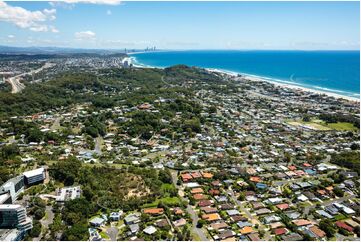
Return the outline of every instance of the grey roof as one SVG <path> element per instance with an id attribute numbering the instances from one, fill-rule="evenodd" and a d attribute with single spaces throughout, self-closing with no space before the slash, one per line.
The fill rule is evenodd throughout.
<path id="1" fill-rule="evenodd" d="M 94 225 L 98 224 L 101 224 L 105 222 L 105 220 L 104 219 L 99 217 L 96 217 L 89 221 L 91 224 L 96 224 Z"/>
<path id="2" fill-rule="evenodd" d="M 230 209 L 232 210 L 226 210 L 227 214 L 230 216 L 237 215 L 241 213 L 239 211 L 235 209 Z"/>

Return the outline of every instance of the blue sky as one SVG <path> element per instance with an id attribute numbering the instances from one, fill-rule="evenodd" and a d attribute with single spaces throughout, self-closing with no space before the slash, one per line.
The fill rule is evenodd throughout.
<path id="1" fill-rule="evenodd" d="M 144 48 L 148 46 L 155 46 L 162 49 L 282 49 L 323 50 L 348 50 L 359 49 L 359 38 L 360 34 L 359 13 L 360 9 L 359 2 L 119 2 L 119 0 L 83 0 L 87 3 L 78 3 L 79 0 L 65 0 L 73 3 L 55 2 L 0 2 L 0 45 L 23 46 L 48 46 L 94 48 Z"/>

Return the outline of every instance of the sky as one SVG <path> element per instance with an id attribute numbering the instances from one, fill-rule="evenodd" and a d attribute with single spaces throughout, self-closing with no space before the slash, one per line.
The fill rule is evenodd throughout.
<path id="1" fill-rule="evenodd" d="M 354 2 L 134 2 L 115 0 L 65 0 L 61 2 L 31 1 L 21 2 L 0 0 L 0 45 L 17 46 L 49 46 L 83 48 L 112 49 L 141 49 L 154 46 L 158 49 L 253 49 L 261 50 L 265 49 L 280 50 L 358 50 L 360 45 L 360 6 L 358 1 Z"/>

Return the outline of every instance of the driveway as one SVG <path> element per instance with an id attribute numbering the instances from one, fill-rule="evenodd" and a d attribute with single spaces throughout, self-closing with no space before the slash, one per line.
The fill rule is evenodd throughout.
<path id="1" fill-rule="evenodd" d="M 118 232 L 119 232 L 117 228 L 115 227 L 111 227 L 107 229 L 106 232 L 108 236 L 109 236 L 111 241 L 116 241 L 117 239 Z"/>

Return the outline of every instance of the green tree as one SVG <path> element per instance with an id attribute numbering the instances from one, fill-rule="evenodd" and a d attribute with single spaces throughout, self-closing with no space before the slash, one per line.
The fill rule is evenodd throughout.
<path id="1" fill-rule="evenodd" d="M 321 220 L 319 224 L 319 228 L 325 232 L 328 238 L 333 237 L 336 232 L 336 229 L 332 221 L 328 219 L 323 219 L 325 220 Z"/>
<path id="2" fill-rule="evenodd" d="M 89 237 L 88 232 L 88 228 L 86 224 L 82 223 L 83 224 L 75 224 L 64 231 L 64 240 L 71 241 L 86 241 L 88 238 Z"/>

